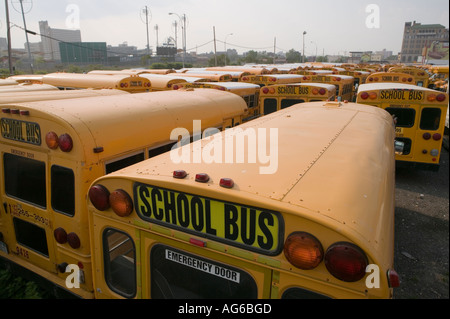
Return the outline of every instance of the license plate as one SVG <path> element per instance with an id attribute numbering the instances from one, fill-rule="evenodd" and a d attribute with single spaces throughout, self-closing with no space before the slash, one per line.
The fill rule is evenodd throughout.
<path id="1" fill-rule="evenodd" d="M 284 225 L 281 213 L 219 200 L 136 183 L 134 187 L 134 198 L 136 211 L 141 219 L 175 229 L 240 247 L 267 255 L 278 255 L 282 248 L 282 241 L 284 234 Z"/>

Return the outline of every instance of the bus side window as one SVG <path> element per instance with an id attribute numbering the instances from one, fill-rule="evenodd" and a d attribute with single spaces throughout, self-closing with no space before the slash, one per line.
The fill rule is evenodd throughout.
<path id="1" fill-rule="evenodd" d="M 438 130 L 441 116 L 441 110 L 437 108 L 424 108 L 422 111 L 421 115 L 420 124 L 420 129 L 425 130 Z"/>
<path id="2" fill-rule="evenodd" d="M 143 152 L 135 155 L 124 158 L 121 159 L 116 161 L 110 162 L 106 164 L 106 174 L 108 174 L 137 163 L 142 161 L 146 158 Z"/>
<path id="3" fill-rule="evenodd" d="M 397 122 L 396 126 L 401 127 L 412 127 L 414 126 L 415 118 L 415 110 L 410 108 L 386 108 L 386 111 L 393 115 L 397 118 Z"/>
<path id="4" fill-rule="evenodd" d="M 54 211 L 66 214 L 73 217 L 75 213 L 75 178 L 74 174 L 72 170 L 61 166 L 53 165 L 51 169 L 51 199 L 52 207 Z"/>
<path id="5" fill-rule="evenodd" d="M 104 273 L 106 282 L 109 288 L 115 292 L 127 298 L 133 298 L 136 293 L 136 261 L 135 246 L 133 240 L 126 234 L 120 231 L 112 229 L 106 229 L 103 234 Z"/>
<path id="6" fill-rule="evenodd" d="M 172 148 L 176 143 L 171 143 L 166 145 L 158 147 L 159 148 L 150 149 L 148 153 L 148 157 L 151 158 L 158 155 L 162 154 L 171 150 Z"/>

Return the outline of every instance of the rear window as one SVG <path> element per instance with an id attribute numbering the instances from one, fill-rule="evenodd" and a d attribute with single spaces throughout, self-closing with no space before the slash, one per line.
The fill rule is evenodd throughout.
<path id="1" fill-rule="evenodd" d="M 416 114 L 414 109 L 408 108 L 386 108 L 386 109 L 390 114 L 395 116 L 397 122 L 396 126 L 399 127 L 413 127 L 415 122 L 415 116 Z"/>
<path id="2" fill-rule="evenodd" d="M 441 109 L 435 108 L 424 108 L 421 113 L 420 125 L 420 129 L 425 130 L 438 130 L 439 128 L 440 121 L 441 117 Z"/>
<path id="3" fill-rule="evenodd" d="M 4 175 L 5 191 L 7 195 L 14 197 L 18 199 L 35 205 L 44 208 L 47 206 L 46 199 L 46 170 L 45 163 L 35 160 L 11 154 L 5 153 L 4 156 Z"/>
<path id="4" fill-rule="evenodd" d="M 57 212 L 63 213 L 73 217 L 75 213 L 75 177 L 73 172 L 71 169 L 59 166 L 53 165 L 51 169 L 51 194 L 52 208 Z"/>
<path id="5" fill-rule="evenodd" d="M 257 286 L 253 278 L 246 272 L 237 268 L 198 256 L 170 247 L 162 245 L 157 245 L 152 249 L 150 258 L 151 270 L 151 297 L 155 299 L 257 299 Z"/>

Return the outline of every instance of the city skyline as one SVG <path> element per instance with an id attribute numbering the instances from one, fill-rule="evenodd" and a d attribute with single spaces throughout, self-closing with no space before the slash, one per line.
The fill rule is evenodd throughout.
<path id="1" fill-rule="evenodd" d="M 105 42 L 109 45 L 116 46 L 125 42 L 140 49 L 147 48 L 147 38 L 145 16 L 142 10 L 147 6 L 151 15 L 149 19 L 149 36 L 150 46 L 155 50 L 157 37 L 155 27 L 158 26 L 158 42 L 161 46 L 169 36 L 175 38 L 174 21 L 178 23 L 178 48 L 182 48 L 182 34 L 180 18 L 185 14 L 187 19 L 187 50 L 201 53 L 214 51 L 214 40 L 213 27 L 215 31 L 217 52 L 227 49 L 235 49 L 240 53 L 251 50 L 273 52 L 275 44 L 276 52 L 294 50 L 302 52 L 304 44 L 306 55 L 345 55 L 352 51 L 380 51 L 385 49 L 396 54 L 401 51 L 404 23 L 413 21 L 424 24 L 441 24 L 448 28 L 448 2 L 441 0 L 431 0 L 425 3 L 417 0 L 409 1 L 404 0 L 368 2 L 357 0 L 345 0 L 338 3 L 327 0 L 316 2 L 281 0 L 276 5 L 266 0 L 254 0 L 238 1 L 234 0 L 220 1 L 215 0 L 155 1 L 140 0 L 131 2 L 97 0 L 93 1 L 81 0 L 58 1 L 54 0 L 23 0 L 27 29 L 39 33 L 39 21 L 47 21 L 52 28 L 65 29 L 80 29 L 83 42 Z M 13 48 L 23 48 L 26 41 L 20 9 L 20 0 L 11 0 L 9 7 Z M 0 6 L 0 37 L 6 37 L 6 26 L 4 10 L 4 1 Z M 29 42 L 34 43 L 42 41 L 39 35 L 29 35 Z M 169 15 L 170 11 L 177 15 Z"/>

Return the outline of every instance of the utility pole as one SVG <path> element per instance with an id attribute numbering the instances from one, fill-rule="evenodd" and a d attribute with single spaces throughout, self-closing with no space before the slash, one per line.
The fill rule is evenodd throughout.
<path id="1" fill-rule="evenodd" d="M 10 24 L 9 15 L 8 0 L 5 0 L 6 19 L 7 25 L 7 29 L 8 55 L 9 71 L 11 76 L 14 75 L 12 63 L 11 41 Z"/>
<path id="2" fill-rule="evenodd" d="M 215 27 L 216 26 L 213 26 L 213 30 L 214 46 L 214 52 L 215 62 L 215 66 L 217 66 L 217 57 L 216 42 Z"/>
<path id="3" fill-rule="evenodd" d="M 23 0 L 19 0 L 20 2 L 22 15 L 24 26 L 26 38 L 28 53 L 28 54 L 30 65 L 31 74 L 34 74 L 32 57 L 30 47 L 28 36 L 27 28 L 26 24 L 25 15 L 23 7 Z M 9 25 L 8 26 L 9 28 Z"/>
<path id="4" fill-rule="evenodd" d="M 274 53 L 273 64 L 275 64 L 276 58 L 276 37 L 274 37 Z"/>

